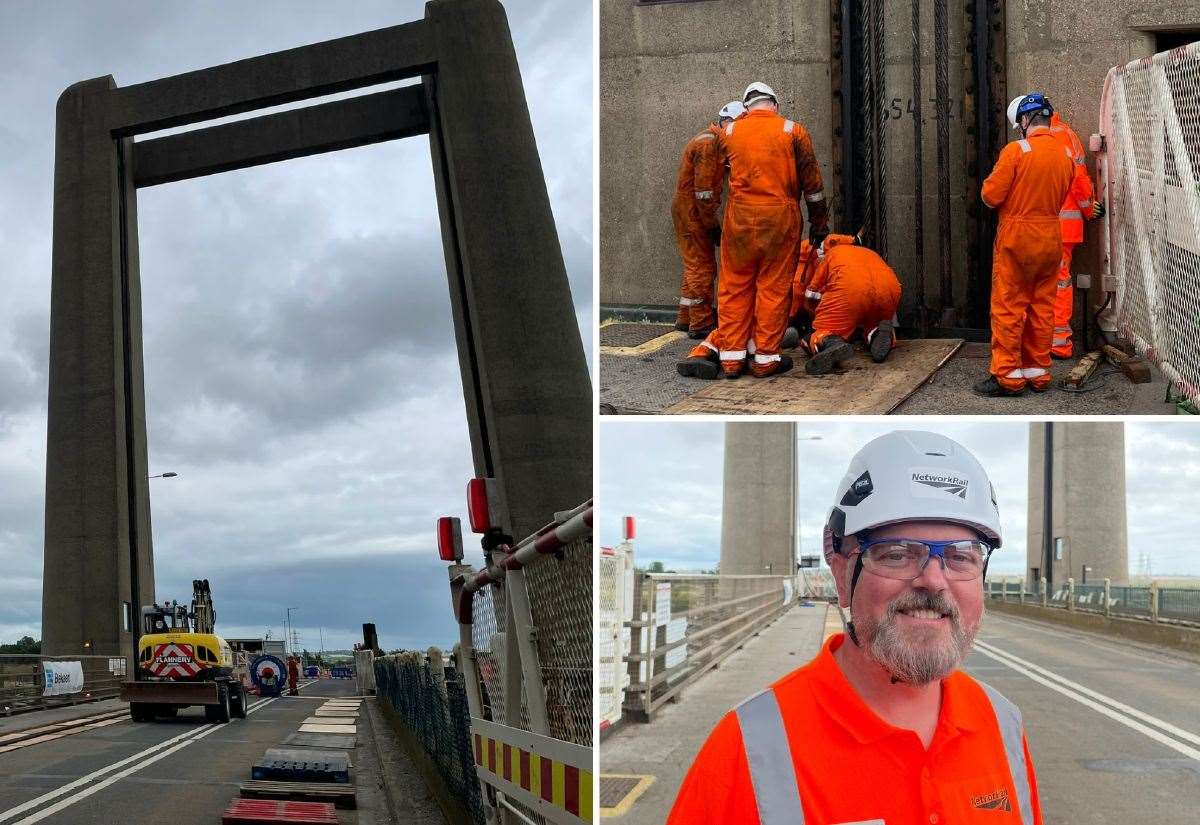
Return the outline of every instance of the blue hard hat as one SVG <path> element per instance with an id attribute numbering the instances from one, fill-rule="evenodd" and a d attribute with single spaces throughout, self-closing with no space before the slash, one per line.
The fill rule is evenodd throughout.
<path id="1" fill-rule="evenodd" d="M 1024 97 L 1018 105 L 1016 111 L 1016 119 L 1028 114 L 1036 113 L 1049 117 L 1053 114 L 1053 109 L 1050 103 L 1042 93 L 1032 92 Z"/>

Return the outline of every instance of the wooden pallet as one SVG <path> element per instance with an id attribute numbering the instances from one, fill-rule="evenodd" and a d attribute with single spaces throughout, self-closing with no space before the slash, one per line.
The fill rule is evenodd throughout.
<path id="1" fill-rule="evenodd" d="M 261 780 L 250 780 L 240 784 L 240 796 L 249 799 L 267 799 L 322 802 L 329 802 L 339 809 L 355 809 L 357 805 L 356 792 L 353 785 L 334 783 L 292 782 Z"/>
<path id="2" fill-rule="evenodd" d="M 222 814 L 222 825 L 269 825 L 273 823 L 303 823 L 307 825 L 338 825 L 338 819 L 333 805 L 325 802 L 301 802 L 247 799 L 234 799 Z"/>

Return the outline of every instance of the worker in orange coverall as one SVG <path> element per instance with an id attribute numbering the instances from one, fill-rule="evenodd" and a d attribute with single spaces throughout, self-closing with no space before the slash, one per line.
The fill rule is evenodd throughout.
<path id="1" fill-rule="evenodd" d="M 693 339 L 703 339 L 715 328 L 716 318 L 713 307 L 713 284 L 716 274 L 716 259 L 714 249 L 720 234 L 718 215 L 725 169 L 718 159 L 717 136 L 721 129 L 744 113 L 744 107 L 740 101 L 731 101 L 719 111 L 717 120 L 689 141 L 685 147 L 678 173 L 676 189 L 672 204 L 672 217 L 677 244 L 683 264 L 683 272 L 676 329 L 688 332 Z"/>
<path id="2" fill-rule="evenodd" d="M 1051 352 L 1052 358 L 1069 359 L 1073 354 L 1071 321 L 1074 299 L 1071 275 L 1071 263 L 1074 247 L 1083 242 L 1084 221 L 1104 217 L 1104 205 L 1095 201 L 1092 183 L 1085 164 L 1086 158 L 1082 144 L 1077 135 L 1056 111 L 1051 118 L 1050 131 L 1064 148 L 1069 150 L 1075 166 L 1075 174 L 1069 191 L 1059 211 L 1062 238 L 1062 256 L 1058 275 L 1054 314 L 1054 328 Z M 1009 105 L 1019 104 L 1018 99 Z"/>
<path id="3" fill-rule="evenodd" d="M 991 301 L 992 334 L 990 376 L 972 387 L 979 394 L 992 397 L 1022 395 L 1026 387 L 1043 392 L 1050 384 L 1050 352 L 1054 322 L 1054 303 L 1063 243 L 1058 213 L 1075 176 L 1075 166 L 1068 150 L 1064 149 L 1049 129 L 1053 109 L 1043 95 L 1035 92 L 1024 96 L 1013 113 L 1023 138 L 1006 145 L 980 193 L 984 204 L 999 211 L 999 223 L 994 244 Z"/>
<path id="4" fill-rule="evenodd" d="M 877 253 L 863 246 L 857 236 L 830 234 L 824 242 L 814 267 L 804 254 L 797 270 L 792 305 L 794 311 L 806 312 L 812 316 L 812 331 L 805 345 L 810 354 L 804 370 L 811 375 L 825 374 L 854 354 L 849 341 L 860 329 L 875 363 L 882 363 L 896 344 L 895 319 L 902 288 L 895 273 Z M 796 306 L 802 299 L 803 308 Z"/>
<path id="5" fill-rule="evenodd" d="M 717 329 L 676 366 L 680 375 L 710 379 L 722 374 L 728 378 L 738 378 L 749 360 L 751 374 L 762 378 L 791 369 L 791 358 L 779 352 L 787 323 L 790 295 L 802 235 L 801 197 L 808 203 L 811 242 L 818 245 L 829 232 L 821 175 L 806 128 L 779 115 L 776 92 L 762 82 L 751 83 L 742 97 L 748 113 L 726 127 L 719 137 L 720 158 L 729 166 L 729 197 L 722 230 Z"/>

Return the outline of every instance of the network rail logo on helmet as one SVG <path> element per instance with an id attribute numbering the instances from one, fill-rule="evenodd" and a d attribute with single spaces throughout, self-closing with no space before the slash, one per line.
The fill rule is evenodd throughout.
<path id="1" fill-rule="evenodd" d="M 913 468 L 911 472 L 912 495 L 926 497 L 936 497 L 947 494 L 966 500 L 970 484 L 968 479 L 959 475 L 932 468 Z"/>

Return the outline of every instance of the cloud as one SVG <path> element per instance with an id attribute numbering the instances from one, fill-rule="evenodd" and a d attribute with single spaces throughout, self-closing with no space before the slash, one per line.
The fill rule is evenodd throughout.
<path id="1" fill-rule="evenodd" d="M 613 545 L 621 540 L 621 515 L 638 517 L 636 556 L 641 566 L 658 559 L 669 569 L 710 569 L 719 562 L 723 487 L 723 424 L 687 421 L 651 422 L 602 420 L 598 452 L 601 512 L 597 535 L 602 545 Z M 932 417 L 919 421 L 801 421 L 795 426 L 801 440 L 819 435 L 820 439 L 799 441 L 799 510 L 801 554 L 820 554 L 821 531 L 837 485 L 853 454 L 873 437 L 899 428 L 939 432 L 960 442 L 981 460 L 997 492 L 1004 542 L 989 566 L 989 574 L 1018 575 L 1025 573 L 1028 496 L 1028 424 L 1017 421 L 962 421 Z M 1130 569 L 1134 569 L 1143 551 L 1150 556 L 1153 573 L 1200 576 L 1200 559 L 1190 548 L 1190 538 L 1200 530 L 1200 506 L 1187 506 L 1191 498 L 1199 498 L 1193 480 L 1200 472 L 1200 433 L 1185 423 L 1126 423 L 1126 483 Z"/>
<path id="2" fill-rule="evenodd" d="M 437 515 L 464 515 L 464 483 L 473 474 L 428 143 L 420 137 L 139 190 L 139 241 L 151 473 L 174 471 L 180 476 L 150 482 L 159 598 L 187 598 L 191 578 L 209 577 L 223 628 L 278 628 L 284 606 L 299 606 L 304 643 L 315 648 L 323 626 L 328 646 L 350 644 L 364 621 L 376 621 L 383 645 L 417 647 L 454 641 L 444 572 L 434 557 L 433 528 Z M 15 80 L 0 89 L 0 289 L 0 551 L 0 640 L 39 630 L 42 551 L 55 102 L 62 89 L 78 80 L 111 74 L 121 86 L 422 18 L 425 0 L 369 0 L 353 3 L 160 4 L 147 0 L 73 1 L 53 4 L 0 3 L 0 73 Z M 585 349 L 591 361 L 592 287 L 592 144 L 592 22 L 590 9 L 571 0 L 506 0 L 507 9 Z"/>

